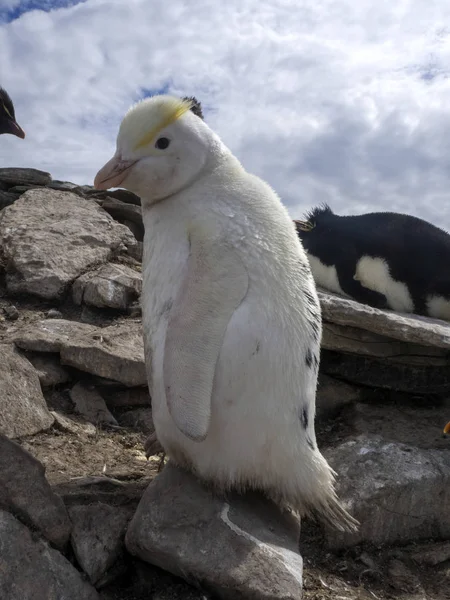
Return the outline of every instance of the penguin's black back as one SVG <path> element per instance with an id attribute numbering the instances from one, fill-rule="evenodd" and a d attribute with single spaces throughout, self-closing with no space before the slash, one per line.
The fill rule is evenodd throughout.
<path id="1" fill-rule="evenodd" d="M 405 214 L 390 212 L 374 212 L 361 215 L 345 216 L 335 215 L 327 205 L 313 209 L 307 216 L 307 222 L 314 227 L 311 231 L 303 231 L 297 221 L 297 230 L 304 246 L 310 255 L 318 258 L 323 265 L 335 267 L 343 291 L 358 300 L 374 306 L 389 307 L 389 302 L 375 295 L 375 290 L 357 289 L 354 276 L 357 263 L 364 256 L 382 259 L 387 263 L 391 279 L 405 283 L 414 302 L 413 312 L 420 314 L 427 314 L 427 299 L 431 296 L 442 296 L 450 300 L 450 272 L 447 267 L 450 263 L 450 235 L 442 229 L 420 218 Z"/>

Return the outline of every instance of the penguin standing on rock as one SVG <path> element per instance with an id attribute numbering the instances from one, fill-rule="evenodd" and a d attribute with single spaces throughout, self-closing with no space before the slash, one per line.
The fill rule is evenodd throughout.
<path id="1" fill-rule="evenodd" d="M 317 447 L 314 425 L 315 401 L 321 334 L 321 314 L 313 278 L 294 224 L 275 192 L 264 181 L 248 173 L 203 120 L 192 112 L 190 102 L 162 94 L 142 101 L 130 109 L 120 125 L 115 155 L 95 176 L 95 188 L 123 187 L 140 195 L 145 229 L 142 303 L 144 342 L 155 428 L 158 440 L 171 460 L 220 490 L 257 488 L 282 505 L 289 505 L 301 514 L 312 513 L 341 530 L 353 531 L 357 524 L 338 499 L 334 487 L 334 473 Z"/>
<path id="2" fill-rule="evenodd" d="M 359 302 L 378 308 L 387 308 L 400 312 L 417 314 L 450 321 L 450 274 L 447 269 L 450 259 L 450 235 L 443 230 L 419 218 L 404 214 L 389 212 L 347 216 L 335 215 L 327 204 L 315 208 L 308 213 L 305 220 L 295 220 L 298 234 L 306 251 L 316 284 L 326 289 L 349 297 Z"/>
<path id="3" fill-rule="evenodd" d="M 23 139 L 25 137 L 25 133 L 21 127 L 18 124 L 15 117 L 15 109 L 12 101 L 6 90 L 0 87 L 0 134 L 11 134 Z"/>

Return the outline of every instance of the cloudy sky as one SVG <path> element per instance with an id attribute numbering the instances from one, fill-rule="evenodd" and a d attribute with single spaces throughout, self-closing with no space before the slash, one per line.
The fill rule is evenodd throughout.
<path id="1" fill-rule="evenodd" d="M 295 218 L 319 202 L 327 201 L 336 212 L 352 214 L 375 210 L 394 210 L 408 212 L 450 229 L 450 2 L 436 0 L 196 0 L 0 0 L 0 84 L 12 95 L 18 121 L 27 133 L 25 141 L 8 135 L 0 137 L 0 166 L 28 166 L 50 171 L 54 178 L 90 185 L 97 170 L 113 154 L 118 126 L 131 102 L 161 90 L 180 95 L 196 95 L 203 105 L 206 120 L 249 170 L 270 181 Z"/>

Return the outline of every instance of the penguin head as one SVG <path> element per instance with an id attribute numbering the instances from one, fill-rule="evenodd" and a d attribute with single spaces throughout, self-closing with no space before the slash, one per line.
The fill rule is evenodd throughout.
<path id="1" fill-rule="evenodd" d="M 11 134 L 23 139 L 25 137 L 25 133 L 16 121 L 14 106 L 10 97 L 4 88 L 0 88 L 0 134 Z"/>
<path id="2" fill-rule="evenodd" d="M 327 204 L 323 204 L 307 212 L 304 220 L 294 220 L 294 221 L 298 235 L 305 245 L 317 238 L 328 231 L 331 223 L 336 216 Z"/>
<path id="3" fill-rule="evenodd" d="M 131 107 L 121 122 L 117 138 L 115 155 L 100 170 L 95 177 L 94 186 L 98 189 L 108 189 L 114 187 L 123 187 L 141 197 L 143 206 L 151 205 L 184 189 L 199 177 L 214 149 L 220 146 L 217 137 L 198 115 L 198 104 L 193 104 L 192 98 L 178 98 L 167 95 L 157 95 L 142 101 Z"/>

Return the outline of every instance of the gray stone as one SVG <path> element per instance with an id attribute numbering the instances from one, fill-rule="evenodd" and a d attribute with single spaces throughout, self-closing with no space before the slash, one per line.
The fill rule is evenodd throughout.
<path id="1" fill-rule="evenodd" d="M 143 223 L 141 207 L 126 203 L 114 198 L 109 197 L 104 200 L 101 203 L 102 208 L 111 215 L 114 219 L 130 221 L 142 226 Z"/>
<path id="2" fill-rule="evenodd" d="M 50 411 L 55 420 L 55 424 L 60 430 L 75 434 L 84 434 L 90 436 L 95 436 L 97 433 L 97 429 L 92 423 L 85 420 L 81 417 L 77 415 L 70 415 L 70 417 L 57 411 Z"/>
<path id="3" fill-rule="evenodd" d="M 51 310 L 50 308 L 46 315 L 48 319 L 49 318 L 63 318 L 63 316 L 62 312 L 57 309 L 53 308 Z"/>
<path id="4" fill-rule="evenodd" d="M 387 442 L 379 436 L 362 434 L 354 439 L 346 441 L 334 448 L 327 448 L 323 453 L 334 469 L 339 474 L 337 492 L 347 509 L 361 523 L 358 532 L 349 534 L 326 530 L 327 544 L 333 548 L 342 548 L 366 542 L 377 545 L 404 543 L 413 540 L 434 538 L 441 539 L 450 536 L 450 511 L 443 509 L 450 505 L 450 458 L 448 450 L 423 449 L 395 442 Z"/>
<path id="5" fill-rule="evenodd" d="M 387 359 L 375 358 L 353 354 L 322 349 L 321 354 L 320 368 L 323 373 L 342 379 L 350 383 L 376 388 L 381 388 L 416 394 L 445 394 L 450 392 L 450 366 L 416 365 L 394 362 Z"/>
<path id="6" fill-rule="evenodd" d="M 19 311 L 16 306 L 10 304 L 3 307 L 3 312 L 8 320 L 13 320 L 13 321 L 18 319 L 20 315 Z"/>
<path id="7" fill-rule="evenodd" d="M 49 428 L 53 423 L 53 418 L 49 412 L 42 392 L 37 372 L 29 361 L 21 355 L 11 344 L 0 344 L 1 359 L 0 364 L 0 432 L 8 437 L 13 438 L 30 435 Z"/>
<path id="8" fill-rule="evenodd" d="M 71 542 L 78 562 L 83 570 L 88 576 L 91 583 L 97 586 L 101 586 L 107 577 L 107 572 L 122 555 L 124 547 L 124 538 L 126 527 L 133 514 L 133 509 L 121 506 L 111 506 L 101 503 L 87 505 L 75 506 L 68 509 L 73 526 L 71 537 Z"/>
<path id="9" fill-rule="evenodd" d="M 104 400 L 97 390 L 80 382 L 78 382 L 70 391 L 70 395 L 71 399 L 74 403 L 76 412 L 82 416 L 88 421 L 97 426 L 101 424 L 118 425 L 117 421 L 110 412 L 107 407 Z"/>
<path id="10" fill-rule="evenodd" d="M 297 553 L 298 531 L 298 521 L 290 514 L 281 514 L 278 508 L 258 494 L 239 495 L 230 493 L 226 499 L 215 496 L 198 482 L 194 476 L 178 469 L 169 463 L 147 488 L 128 528 L 125 540 L 128 551 L 141 559 L 183 578 L 189 582 L 202 582 L 202 586 L 224 600 L 288 599 L 297 600 L 302 596 L 302 557 Z"/>
<path id="11" fill-rule="evenodd" d="M 361 393 L 359 388 L 350 385 L 337 379 L 328 376 L 320 372 L 319 376 L 316 397 L 316 414 L 318 418 L 325 417 L 334 413 L 348 404 L 351 404 L 359 400 Z"/>
<path id="12" fill-rule="evenodd" d="M 321 344 L 322 348 L 326 349 L 372 357 L 388 358 L 390 362 L 399 362 L 407 364 L 420 365 L 450 366 L 450 359 L 448 355 L 448 349 L 440 348 L 401 341 L 354 327 L 339 325 L 333 323 L 323 322 L 323 334 Z"/>
<path id="13" fill-rule="evenodd" d="M 61 365 L 58 355 L 46 354 L 28 354 L 27 357 L 35 369 L 39 378 L 42 387 L 53 387 L 67 382 L 71 380 L 71 376 L 68 370 Z"/>
<path id="14" fill-rule="evenodd" d="M 99 596 L 94 588 L 83 579 L 81 575 L 61 553 L 51 548 L 42 540 L 35 537 L 27 528 L 8 513 L 0 510 L 0 563 L 2 567 L 0 574 L 0 597 L 5 600 L 99 600 Z"/>
<path id="15" fill-rule="evenodd" d="M 20 195 L 31 189 L 41 188 L 44 186 L 34 185 L 15 185 L 17 186 L 10 187 L 8 191 L 12 193 L 15 193 Z"/>
<path id="16" fill-rule="evenodd" d="M 13 185 L 36 185 L 47 186 L 51 181 L 51 177 L 50 173 L 32 168 L 0 168 L 0 181 L 6 183 Z"/>
<path id="17" fill-rule="evenodd" d="M 126 220 L 124 220 L 123 223 L 125 225 L 130 229 L 137 240 L 141 242 L 143 241 L 145 232 L 143 224 L 139 224 L 132 221 Z"/>
<path id="18" fill-rule="evenodd" d="M 47 189 L 35 189 L 25 193 L 12 205 L 3 210 L 0 216 L 0 239 L 7 264 L 6 284 L 9 294 L 27 293 L 46 299 L 56 299 L 61 297 L 70 283 L 88 269 L 108 260 L 113 254 L 128 244 L 132 245 L 137 242 L 128 228 L 117 223 L 94 203 L 80 198 L 68 192 L 63 192 Z"/>
<path id="19" fill-rule="evenodd" d="M 145 369 L 142 330 L 140 321 L 128 319 L 103 328 L 92 325 L 60 319 L 39 320 L 28 327 L 19 329 L 11 334 L 12 339 L 21 349 L 45 352 L 59 352 L 62 364 L 70 365 L 83 371 L 122 383 L 127 387 L 142 386 L 147 384 L 147 377 Z"/>
<path id="20" fill-rule="evenodd" d="M 64 548 L 70 538 L 71 524 L 62 499 L 53 492 L 45 477 L 45 469 L 41 463 L 19 445 L 0 434 L 0 505 L 17 516 L 26 524 L 36 529 L 49 541 L 58 548 Z"/>
<path id="21" fill-rule="evenodd" d="M 11 193 L 7 191 L 0 190 L 0 209 L 2 209 L 13 204 L 20 196 L 19 194 Z"/>
<path id="22" fill-rule="evenodd" d="M 83 303 L 97 307 L 102 308 L 106 307 L 121 310 L 126 310 L 128 306 L 140 296 L 142 289 L 142 277 L 140 273 L 125 265 L 119 264 L 106 264 L 97 270 L 86 273 L 78 278 L 74 283 L 72 287 L 73 298 L 75 303 L 79 305 Z"/>
<path id="23" fill-rule="evenodd" d="M 136 408 L 138 409 L 129 410 L 122 414 L 119 419 L 119 423 L 121 426 L 130 427 L 140 431 L 147 435 L 152 434 L 155 430 L 153 421 L 151 408 Z"/>
<path id="24" fill-rule="evenodd" d="M 389 563 L 387 573 L 390 585 L 397 591 L 408 594 L 407 596 L 408 600 L 427 600 L 427 595 L 417 575 L 410 570 L 403 562 L 397 559 L 392 559 Z"/>
<path id="25" fill-rule="evenodd" d="M 68 182 L 57 180 L 53 180 L 46 186 L 49 188 L 62 191 L 70 191 L 78 187 L 77 184 L 71 183 L 73 182 Z"/>
<path id="26" fill-rule="evenodd" d="M 104 200 L 109 197 L 119 200 L 125 203 L 140 206 L 141 204 L 141 200 L 138 196 L 131 192 L 125 189 L 109 190 L 104 191 L 100 190 L 93 189 L 88 192 L 89 196 Z"/>
<path id="27" fill-rule="evenodd" d="M 125 389 L 114 390 L 102 392 L 104 398 L 108 406 L 113 408 L 120 407 L 151 407 L 151 400 L 147 386 L 144 387 L 136 387 Z"/>
<path id="28" fill-rule="evenodd" d="M 324 321 L 346 326 L 351 326 L 402 341 L 441 348 L 450 348 L 450 325 L 443 321 L 422 316 L 401 314 L 392 311 L 377 309 L 337 295 L 319 290 L 318 293 Z"/>
<path id="29" fill-rule="evenodd" d="M 434 543 L 411 554 L 411 558 L 418 564 L 435 566 L 450 560 L 450 540 L 438 543 Z"/>

